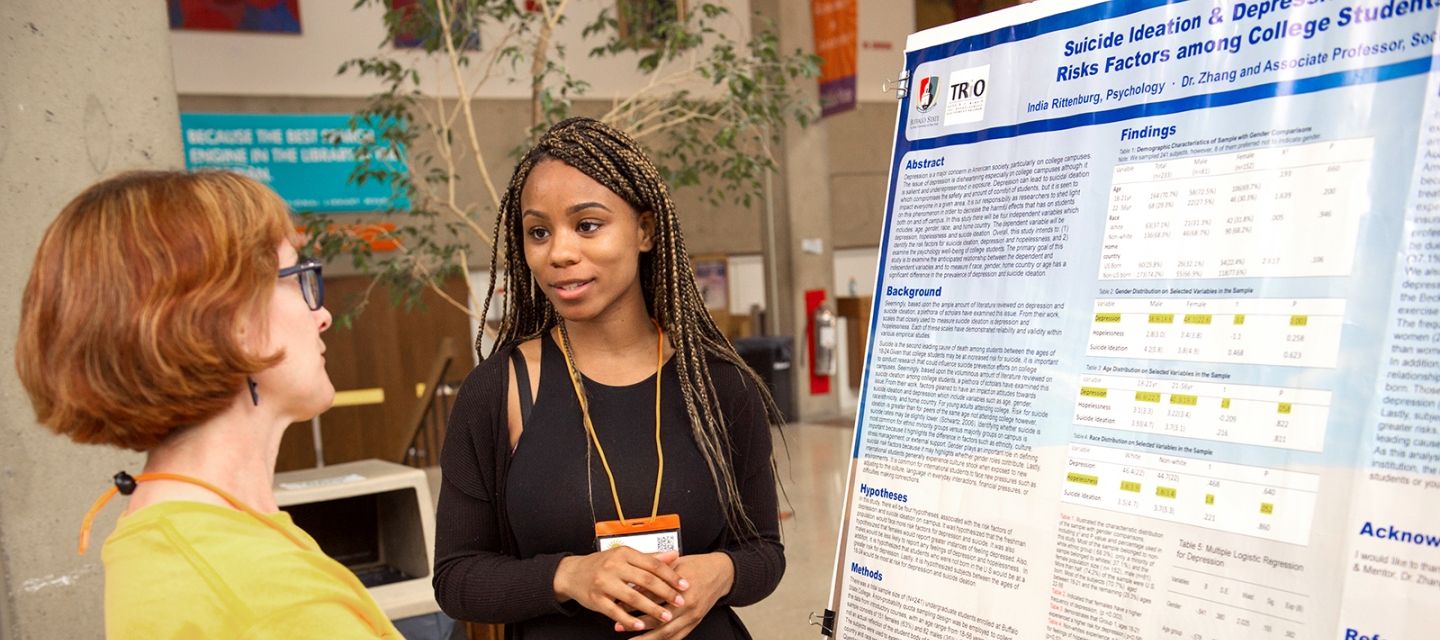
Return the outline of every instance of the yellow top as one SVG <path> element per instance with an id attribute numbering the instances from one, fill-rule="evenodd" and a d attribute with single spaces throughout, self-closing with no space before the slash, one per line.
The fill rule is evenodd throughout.
<path id="1" fill-rule="evenodd" d="M 199 502 L 171 501 L 151 505 L 122 518 L 102 549 L 106 578 L 105 613 L 108 640 L 190 638 L 379 638 L 402 639 L 397 631 L 352 572 L 323 553 L 312 538 L 292 522 L 288 513 L 255 515 Z"/>

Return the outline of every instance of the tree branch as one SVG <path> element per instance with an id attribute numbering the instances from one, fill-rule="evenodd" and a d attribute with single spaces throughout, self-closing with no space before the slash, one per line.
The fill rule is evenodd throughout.
<path id="1" fill-rule="evenodd" d="M 457 98 L 462 103 L 471 149 L 484 184 L 489 194 L 494 210 L 498 212 L 501 206 L 500 199 L 481 152 L 470 99 L 459 64 L 459 56 L 454 45 L 452 31 L 445 0 L 437 0 L 442 17 L 441 24 L 446 49 L 457 90 Z M 481 238 L 493 245 L 493 240 L 482 232 Z"/>

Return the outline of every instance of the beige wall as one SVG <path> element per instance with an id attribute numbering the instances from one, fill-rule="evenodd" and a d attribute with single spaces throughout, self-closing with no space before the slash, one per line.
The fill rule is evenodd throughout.
<path id="1" fill-rule="evenodd" d="M 858 7 L 857 109 L 825 119 L 806 130 L 792 127 L 777 153 L 782 168 L 769 195 L 774 216 L 775 280 L 780 290 L 768 294 L 767 306 L 775 305 L 781 333 L 804 336 L 803 290 L 830 289 L 835 271 L 833 250 L 878 246 L 895 123 L 895 95 L 880 90 L 885 80 L 894 78 L 903 66 L 903 47 L 916 19 L 913 4 L 878 0 L 860 0 Z M 373 55 L 384 38 L 377 10 L 351 11 L 346 3 L 311 3 L 303 6 L 304 35 L 279 35 L 172 32 L 176 81 L 182 112 L 339 113 L 355 111 L 378 86 L 350 76 L 336 78 L 334 71 L 344 59 Z M 766 202 L 762 199 L 749 208 L 727 203 L 716 207 L 702 200 L 703 189 L 689 188 L 675 191 L 688 248 L 694 254 L 761 254 L 767 252 Z M 522 141 L 528 118 L 525 84 L 500 81 L 483 90 L 475 105 L 482 124 L 482 147 L 497 188 L 503 189 L 514 166 L 509 151 Z M 608 1 L 572 2 L 571 21 L 559 37 L 569 46 L 572 71 L 594 84 L 589 99 L 577 102 L 576 112 L 597 116 L 609 106 L 607 97 L 634 90 L 644 79 L 634 72 L 634 59 L 595 61 L 584 55 L 590 44 L 579 39 L 578 27 Z M 734 16 L 731 35 L 744 36 L 764 23 L 747 24 L 752 10 L 778 23 L 784 51 L 813 50 L 809 3 L 799 0 L 728 0 Z M 820 417 L 837 411 L 833 397 L 808 398 L 804 369 L 798 368 L 803 413 Z M 466 160 L 460 184 L 462 202 L 486 201 L 477 173 Z M 817 255 L 800 250 L 803 239 L 821 239 L 824 251 Z M 473 269 L 483 269 L 489 256 L 482 250 L 471 256 Z M 340 222 L 365 217 L 336 215 Z M 488 230 L 493 225 L 488 217 L 481 225 Z M 806 88 L 814 100 L 814 86 Z"/>
<path id="2" fill-rule="evenodd" d="M 301 3 L 302 34 L 230 33 L 180 30 L 172 32 L 176 88 L 181 95 L 233 95 L 363 97 L 378 91 L 379 84 L 353 75 L 336 76 L 336 69 L 346 60 L 374 56 L 385 41 L 381 7 L 373 3 L 357 11 L 350 0 L 323 0 Z M 592 59 L 587 52 L 599 43 L 599 36 L 583 40 L 582 29 L 606 6 L 614 7 L 612 2 L 593 0 L 569 1 L 565 21 L 557 30 L 555 41 L 568 45 L 567 59 L 571 73 L 592 83 L 588 96 L 607 99 L 636 92 L 648 79 L 636 71 L 637 53 Z M 715 25 L 732 38 L 749 39 L 749 0 L 714 0 L 730 9 L 729 15 L 721 17 Z M 477 95 L 481 98 L 528 98 L 528 64 L 512 75 L 521 81 L 511 83 L 505 74 L 493 80 Z M 442 67 L 425 62 L 418 64 L 426 90 L 438 86 L 450 96 L 455 96 L 449 63 Z M 481 31 L 482 43 L 499 42 L 503 34 Z M 405 54 L 407 60 L 421 61 L 424 54 Z"/>
<path id="3" fill-rule="evenodd" d="M 103 575 L 98 541 L 84 557 L 76 554 L 77 532 L 86 509 L 110 484 L 110 476 L 120 469 L 139 471 L 143 456 L 107 448 L 75 445 L 37 426 L 27 398 L 14 373 L 13 358 L 22 293 L 41 234 L 66 202 L 95 180 L 131 168 L 174 168 L 183 166 L 164 4 L 150 0 L 5 0 L 0 6 L 0 198 L 10 249 L 0 253 L 0 424 L 0 558 L 4 571 L 4 597 L 0 597 L 0 638 L 98 638 L 103 636 Z M 104 540 L 125 504 L 118 499 L 98 518 L 92 539 Z"/>
<path id="4" fill-rule="evenodd" d="M 859 0 L 858 9 L 860 43 L 857 79 L 858 108 L 826 119 L 830 134 L 830 178 L 832 231 L 835 249 L 878 247 L 881 236 L 888 176 L 896 124 L 896 100 L 894 92 L 881 90 L 886 81 L 893 81 L 904 67 L 904 40 L 915 29 L 916 3 L 885 0 Z"/>
<path id="5" fill-rule="evenodd" d="M 882 91 L 883 82 L 896 78 L 904 63 L 903 52 L 906 37 L 915 30 L 915 7 L 913 3 L 896 0 L 857 0 L 858 36 L 860 43 L 857 62 L 857 99 L 862 102 L 884 102 L 893 103 L 893 94 Z"/>
<path id="6" fill-rule="evenodd" d="M 692 254 L 719 253 L 734 254 L 761 252 L 761 203 L 748 208 L 731 203 L 715 206 L 704 200 L 702 187 L 678 189 L 675 195 L 688 247 Z M 498 190 L 503 193 L 513 172 L 514 160 L 510 153 L 523 142 L 529 121 L 529 101 L 510 99 L 485 99 L 476 101 L 473 107 L 481 132 L 480 141 L 487 168 Z M 330 97 L 202 95 L 180 95 L 179 102 L 181 112 L 309 114 L 314 113 L 351 113 L 365 106 L 364 98 Z M 461 175 L 457 190 L 459 202 L 484 203 L 490 198 L 468 153 L 460 165 Z M 576 102 L 576 112 L 584 115 L 599 115 L 611 105 L 607 100 L 585 100 Z M 471 257 L 471 268 L 480 268 L 481 260 L 488 261 L 488 245 L 471 236 L 471 246 L 477 250 Z M 338 214 L 333 217 L 338 222 L 381 219 L 381 214 Z M 482 227 L 489 233 L 495 220 L 488 209 L 482 220 Z M 338 263 L 326 270 L 337 275 L 347 273 L 347 265 Z M 422 143 L 417 152 L 429 151 L 430 146 Z"/>
<path id="7" fill-rule="evenodd" d="M 892 93 L 889 97 L 885 102 L 861 102 L 856 109 L 826 119 L 831 135 L 830 152 L 831 212 L 835 248 L 878 247 L 882 230 L 887 185 L 891 159 L 897 105 Z"/>
<path id="8" fill-rule="evenodd" d="M 337 76 L 335 72 L 346 59 L 375 55 L 384 38 L 378 6 L 354 10 L 350 2 L 317 2 L 302 5 L 303 35 L 171 31 L 176 85 L 183 111 L 288 113 L 352 112 L 380 85 L 353 75 Z M 914 3 L 888 0 L 859 0 L 857 90 L 859 109 L 835 116 L 825 124 L 837 132 L 830 153 L 835 247 L 877 246 L 883 212 L 884 186 L 894 128 L 894 97 L 880 88 L 902 68 L 904 41 L 916 23 Z M 678 191 L 688 244 L 694 253 L 753 253 L 762 251 L 760 203 L 748 210 L 732 205 L 714 207 L 701 201 L 699 189 Z M 599 114 L 610 97 L 637 89 L 645 79 L 635 72 L 633 56 L 599 61 L 584 55 L 591 43 L 580 38 L 580 27 L 609 2 L 579 1 L 570 3 L 569 19 L 557 38 L 569 45 L 572 73 L 591 82 L 590 99 L 578 108 L 583 112 Z M 525 82 L 492 81 L 479 95 L 485 146 L 490 172 L 502 186 L 513 165 L 506 154 L 523 138 L 521 131 L 527 122 Z M 733 14 L 723 20 L 731 37 L 748 37 L 751 0 L 725 0 Z M 807 18 L 799 30 L 809 30 L 808 2 L 785 2 L 789 19 Z M 467 175 L 460 189 L 469 199 L 483 198 L 477 178 Z"/>
<path id="9" fill-rule="evenodd" d="M 351 10 L 349 2 L 306 3 L 302 8 L 303 35 L 171 31 L 176 83 L 183 111 L 283 113 L 340 113 L 356 110 L 379 85 L 352 75 L 336 76 L 335 71 L 345 59 L 374 55 L 384 39 L 378 7 Z M 858 109 L 829 119 L 824 125 L 837 133 L 828 153 L 835 247 L 877 246 L 894 124 L 894 94 L 882 92 L 881 85 L 902 67 L 904 41 L 916 21 L 913 3 L 884 0 L 859 0 Z M 693 253 L 762 253 L 762 202 L 748 209 L 730 204 L 716 207 L 702 201 L 700 189 L 677 190 L 688 244 Z M 500 79 L 489 84 L 478 102 L 488 169 L 502 188 L 513 166 L 507 154 L 522 138 L 527 119 L 524 82 L 512 83 Z M 635 89 L 643 79 L 635 72 L 633 58 L 596 61 L 583 54 L 590 44 L 580 38 L 579 28 L 607 2 L 571 2 L 570 19 L 559 35 L 569 46 L 573 73 L 592 82 L 591 99 L 580 103 L 578 111 L 597 115 L 608 105 L 606 97 Z M 733 15 L 724 20 L 732 37 L 748 36 L 751 26 L 736 16 L 746 16 L 752 8 L 751 0 L 727 0 Z M 469 170 L 459 185 L 467 202 L 485 199 L 476 172 Z M 809 29 L 807 2 L 785 2 L 787 20 L 805 19 L 793 36 Z M 787 49 L 811 45 L 806 41 L 786 41 Z"/>
<path id="10" fill-rule="evenodd" d="M 337 76 L 336 71 L 345 60 L 374 55 L 385 40 L 379 5 L 353 10 L 351 1 L 316 1 L 300 4 L 302 35 L 272 35 L 268 33 L 228 33 L 181 30 L 171 31 L 177 91 L 182 95 L 313 95 L 317 97 L 365 97 L 377 90 L 373 82 L 352 74 Z M 905 37 L 914 31 L 914 4 L 891 0 L 859 0 L 858 13 L 861 46 L 857 61 L 857 88 L 860 101 L 885 101 L 879 86 L 900 72 Z M 634 91 L 645 80 L 635 73 L 635 55 L 595 60 L 586 55 L 592 43 L 580 37 L 580 29 L 612 1 L 578 0 L 570 2 L 569 19 L 560 31 L 559 40 L 570 44 L 569 61 L 574 73 L 594 85 L 589 95 L 605 98 Z M 731 13 L 720 22 L 729 37 L 750 37 L 750 0 L 719 0 Z M 487 86 L 480 98 L 524 98 L 527 94 L 526 84 L 500 81 Z M 487 42 L 494 42 L 496 35 L 486 32 Z M 792 2 L 806 7 L 804 0 Z"/>
<path id="11" fill-rule="evenodd" d="M 337 77 L 336 70 L 346 60 L 375 55 L 385 40 L 379 5 L 352 10 L 353 2 L 330 1 L 301 3 L 302 35 L 184 31 L 171 31 L 176 88 L 181 95 L 231 95 L 363 97 L 375 92 L 380 85 L 352 74 Z M 859 0 L 857 79 L 858 98 L 862 101 L 884 101 L 888 97 L 880 90 L 885 79 L 893 79 L 901 67 L 905 37 L 915 29 L 915 5 L 892 0 Z M 605 6 L 614 6 L 609 0 L 577 0 L 570 3 L 567 23 L 560 28 L 557 40 L 569 44 L 571 72 L 592 83 L 591 97 L 608 98 L 637 90 L 645 79 L 635 72 L 634 54 L 597 60 L 586 55 L 593 42 L 581 39 L 581 28 Z M 718 0 L 731 11 L 719 24 L 728 36 L 739 39 L 749 38 L 751 0 Z M 487 86 L 480 98 L 527 98 L 527 84 L 501 78 Z M 497 41 L 497 34 L 481 34 L 486 42 Z M 803 0 L 791 0 L 797 7 L 809 7 Z M 426 79 L 426 88 L 435 85 L 433 74 Z M 421 65 L 424 72 L 435 68 Z"/>
<path id="12" fill-rule="evenodd" d="M 887 0 L 858 0 L 860 50 L 858 54 L 857 92 L 859 101 L 856 109 L 833 116 L 825 121 L 830 133 L 830 190 L 832 231 L 835 249 L 878 247 L 882 230 L 886 191 L 896 120 L 896 101 L 894 92 L 881 90 L 887 80 L 892 82 L 903 68 L 905 39 L 914 29 L 917 8 L 913 2 L 895 2 Z"/>

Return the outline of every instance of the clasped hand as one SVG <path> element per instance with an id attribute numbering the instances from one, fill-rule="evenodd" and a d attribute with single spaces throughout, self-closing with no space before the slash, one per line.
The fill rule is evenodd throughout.
<path id="1" fill-rule="evenodd" d="M 562 602 L 573 600 L 616 621 L 615 631 L 652 629 L 650 633 L 640 636 L 642 640 L 683 638 L 699 623 L 719 599 L 729 591 L 733 581 L 734 568 L 728 554 L 714 553 L 681 557 L 674 551 L 655 554 L 645 554 L 626 547 L 619 547 L 602 552 L 564 558 L 558 567 L 554 581 L 556 596 Z"/>

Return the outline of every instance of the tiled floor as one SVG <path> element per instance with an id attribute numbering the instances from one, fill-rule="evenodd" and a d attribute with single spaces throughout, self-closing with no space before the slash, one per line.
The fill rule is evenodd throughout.
<path id="1" fill-rule="evenodd" d="M 835 559 L 840 516 L 852 442 L 852 421 L 839 421 L 832 424 L 793 423 L 784 429 L 783 438 L 775 437 L 776 457 L 780 475 L 782 511 L 793 511 L 793 515 L 782 521 L 782 535 L 786 550 L 787 571 L 776 592 L 757 605 L 737 610 L 756 640 L 822 640 L 819 628 L 807 625 L 809 612 L 822 612 L 827 607 Z"/>

